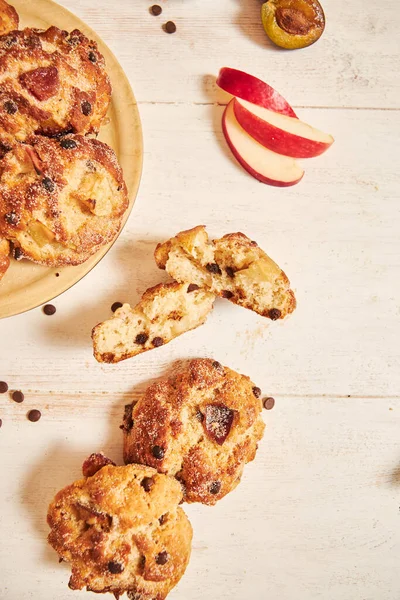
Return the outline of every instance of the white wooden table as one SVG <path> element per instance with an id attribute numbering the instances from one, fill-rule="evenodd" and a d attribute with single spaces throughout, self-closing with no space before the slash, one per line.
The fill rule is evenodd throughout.
<path id="1" fill-rule="evenodd" d="M 46 318 L 39 309 L 0 322 L 0 379 L 25 392 L 25 403 L 16 405 L 7 394 L 0 396 L 1 505 L 0 600 L 65 600 L 79 597 L 67 588 L 69 570 L 46 544 L 47 526 L 45 520 L 47 505 L 57 490 L 80 476 L 80 465 L 88 453 L 102 449 L 116 461 L 121 461 L 120 425 L 124 404 L 139 396 L 151 380 L 167 372 L 176 360 L 192 356 L 210 356 L 252 377 L 266 394 L 276 397 L 275 409 L 264 414 L 268 429 L 255 462 L 248 466 L 239 488 L 215 507 L 187 506 L 195 530 L 192 560 L 185 577 L 171 595 L 171 600 L 399 600 L 400 514 L 400 207 L 399 198 L 400 80 L 399 39 L 400 13 L 397 0 L 373 3 L 324 0 L 328 27 L 318 44 L 296 52 L 278 51 L 268 43 L 259 21 L 260 0 L 161 0 L 163 14 L 157 18 L 148 14 L 148 0 L 61 0 L 63 4 L 93 27 L 113 50 L 129 76 L 139 104 L 144 134 L 145 153 L 142 183 L 131 218 L 113 250 L 83 281 L 54 301 L 58 313 Z M 198 223 L 207 224 L 212 237 L 240 229 L 253 238 L 287 271 L 298 297 L 298 311 L 284 323 L 273 323 L 221 301 L 205 326 L 160 349 L 116 366 L 101 366 L 92 359 L 91 326 L 109 315 L 113 301 L 136 302 L 143 290 L 163 279 L 151 258 L 156 242 Z M 224 145 L 220 122 L 225 97 L 213 85 L 219 68 L 226 65 L 246 70 L 268 81 L 292 103 L 301 118 L 333 134 L 337 141 L 325 155 L 308 163 L 303 181 L 293 188 L 277 189 L 253 181 L 234 161 Z M 177 33 L 167 36 L 160 27 L 169 18 L 177 23 Z M 39 407 L 43 416 L 37 424 L 28 422 L 26 412 Z"/>

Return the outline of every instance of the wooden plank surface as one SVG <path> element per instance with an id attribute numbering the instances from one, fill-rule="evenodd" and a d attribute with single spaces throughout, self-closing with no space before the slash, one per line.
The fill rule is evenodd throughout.
<path id="1" fill-rule="evenodd" d="M 400 18 L 397 3 L 387 0 L 385 7 L 353 1 L 324 2 L 328 29 L 316 46 L 294 53 L 276 51 L 268 44 L 259 25 L 257 0 L 164 0 L 162 18 L 150 17 L 147 1 L 65 0 L 61 3 L 96 29 L 117 56 L 132 82 L 143 122 L 145 157 L 142 183 L 133 213 L 117 244 L 95 270 L 56 301 L 57 314 L 46 318 L 39 309 L 0 322 L 0 378 L 27 395 L 24 404 L 14 404 L 7 395 L 0 396 L 2 482 L 0 497 L 2 540 L 0 552 L 0 600 L 65 600 L 79 595 L 67 589 L 68 569 L 45 544 L 47 504 L 58 489 L 80 476 L 80 464 L 89 452 L 104 449 L 114 460 L 121 461 L 120 423 L 124 404 L 139 397 L 148 384 L 190 356 L 211 356 L 253 378 L 277 402 L 273 411 L 264 414 L 267 425 L 265 440 L 237 490 L 213 508 L 191 505 L 187 509 L 195 530 L 193 556 L 187 573 L 170 598 L 176 600 L 224 599 L 239 600 L 399 600 L 398 560 L 400 551 L 400 335 L 399 282 L 400 278 L 399 143 L 400 128 L 398 31 Z M 166 279 L 152 259 L 155 244 L 182 229 L 203 222 L 214 237 L 240 229 L 253 238 L 285 269 L 297 293 L 298 309 L 285 323 L 271 323 L 220 300 L 205 326 L 164 347 L 116 366 L 98 365 L 92 357 L 90 332 L 93 325 L 109 315 L 112 301 L 136 302 L 146 288 Z M 300 185 L 284 190 L 263 186 L 242 172 L 223 143 L 220 120 L 226 98 L 212 84 L 219 67 L 227 63 L 262 76 L 286 95 L 304 119 L 332 133 L 337 141 L 325 156 L 305 162 L 306 174 Z M 173 37 L 163 33 L 159 26 L 168 19 L 176 20 L 178 31 Z M 44 415 L 38 424 L 27 422 L 26 411 L 38 407 Z"/>

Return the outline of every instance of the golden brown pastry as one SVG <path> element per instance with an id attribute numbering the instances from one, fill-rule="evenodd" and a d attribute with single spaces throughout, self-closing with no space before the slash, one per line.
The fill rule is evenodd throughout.
<path id="1" fill-rule="evenodd" d="M 0 282 L 8 268 L 10 264 L 10 257 L 9 259 L 10 251 L 10 245 L 8 241 L 4 239 L 0 238 Z"/>
<path id="2" fill-rule="evenodd" d="M 122 218 L 128 206 L 128 198 L 122 172 L 112 149 L 105 144 L 94 139 L 71 135 L 58 139 L 51 139 L 40 136 L 33 136 L 24 143 L 18 144 L 0 160 L 0 236 L 13 242 L 15 256 L 19 258 L 26 257 L 38 263 L 50 266 L 75 265 L 83 262 L 105 244 L 111 242 L 120 229 Z"/>
<path id="3" fill-rule="evenodd" d="M 19 17 L 17 12 L 14 7 L 9 4 L 4 0 L 0 0 L 0 36 L 8 33 L 13 30 L 17 30 L 19 23 Z"/>
<path id="4" fill-rule="evenodd" d="M 190 523 L 184 512 L 178 505 L 182 499 L 181 485 L 174 479 L 158 473 L 153 469 L 139 465 L 117 466 L 107 464 L 98 470 L 99 454 L 89 458 L 94 464 L 95 475 L 77 481 L 59 492 L 49 507 L 47 518 L 51 531 L 47 539 L 62 559 L 70 563 L 73 571 L 68 585 L 73 590 L 85 588 L 89 591 L 113 593 L 116 598 L 128 591 L 129 597 L 135 600 L 163 600 L 183 575 L 190 558 L 192 531 Z"/>
<path id="5" fill-rule="evenodd" d="M 188 366 L 175 376 L 151 385 L 137 403 L 126 407 L 123 426 L 124 436 L 124 459 L 126 463 L 141 463 L 154 467 L 160 472 L 176 477 L 184 486 L 186 502 L 199 502 L 212 505 L 236 487 L 240 480 L 245 464 L 253 460 L 265 427 L 261 415 L 262 408 L 261 391 L 250 379 L 210 359 L 191 360 Z"/>
<path id="6" fill-rule="evenodd" d="M 13 144 L 15 139 L 22 141 L 32 134 L 39 134 L 53 136 L 68 133 L 97 133 L 109 105 L 111 93 L 111 86 L 106 72 L 104 59 L 98 50 L 95 42 L 89 40 L 78 29 L 68 33 L 53 26 L 45 31 L 29 28 L 19 31 L 13 31 L 0 37 L 0 141 L 4 153 Z"/>
<path id="7" fill-rule="evenodd" d="M 278 266 L 257 244 L 242 233 L 232 233 L 210 242 L 204 226 L 198 226 L 190 230 L 181 232 L 176 236 L 157 246 L 155 253 L 155 260 L 160 269 L 164 269 L 177 281 L 195 284 L 234 303 L 254 311 L 273 320 L 282 319 L 292 312 L 296 306 L 296 301 L 288 279 L 283 271 Z"/>
<path id="8" fill-rule="evenodd" d="M 174 283 L 160 284 L 147 290 L 138 304 L 132 309 L 129 304 L 125 304 L 115 312 L 112 318 L 97 325 L 92 332 L 94 355 L 99 362 L 114 363 L 121 361 L 157 347 L 164 345 L 180 335 L 203 324 L 212 309 L 215 296 L 209 292 L 183 284 Z"/>

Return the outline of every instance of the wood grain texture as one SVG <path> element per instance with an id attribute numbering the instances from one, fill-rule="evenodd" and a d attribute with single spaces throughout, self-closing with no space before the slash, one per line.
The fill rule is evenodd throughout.
<path id="1" fill-rule="evenodd" d="M 117 461 L 121 461 L 121 421 L 124 404 L 139 396 L 148 384 L 193 356 L 211 356 L 251 377 L 267 394 L 277 398 L 274 410 L 263 413 L 268 427 L 255 462 L 249 465 L 239 488 L 214 508 L 193 505 L 187 508 L 195 530 L 193 557 L 186 575 L 171 596 L 172 600 L 265 600 L 399 600 L 398 560 L 400 549 L 400 327 L 399 288 L 400 274 L 398 141 L 400 129 L 398 57 L 394 35 L 400 24 L 397 3 L 387 0 L 384 6 L 326 1 L 327 30 L 317 45 L 295 53 L 279 52 L 268 45 L 258 21 L 259 0 L 162 0 L 163 14 L 158 19 L 148 14 L 148 1 L 64 0 L 62 4 L 79 15 L 105 39 L 124 66 L 138 99 L 143 126 L 145 154 L 142 183 L 131 218 L 113 250 L 85 279 L 54 301 L 58 313 L 48 318 L 39 309 L 0 322 L 0 378 L 27 395 L 24 404 L 15 404 L 7 394 L 0 396 L 2 479 L 0 502 L 3 543 L 0 549 L 0 600 L 65 600 L 79 597 L 67 588 L 68 570 L 45 544 L 47 504 L 58 489 L 80 476 L 80 465 L 88 453 L 102 449 Z M 221 300 L 205 325 L 166 346 L 115 366 L 97 364 L 92 357 L 90 334 L 92 326 L 109 315 L 113 301 L 136 302 L 146 288 L 168 278 L 153 264 L 154 245 L 180 230 L 203 222 L 214 237 L 239 229 L 256 240 L 287 273 L 298 297 L 298 309 L 288 321 L 272 323 Z M 262 76 L 288 97 L 304 120 L 334 135 L 336 142 L 324 156 L 304 162 L 306 174 L 300 185 L 283 190 L 262 185 L 243 172 L 225 147 L 220 122 L 225 98 L 217 93 L 211 77 L 226 63 Z M 43 418 L 35 425 L 25 419 L 30 408 L 41 408 Z M 159 28 L 168 19 L 176 20 L 178 31 L 171 37 Z"/>

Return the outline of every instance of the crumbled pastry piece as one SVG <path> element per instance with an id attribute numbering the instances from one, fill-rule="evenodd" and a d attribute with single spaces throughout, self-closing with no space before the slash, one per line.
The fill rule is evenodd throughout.
<path id="1" fill-rule="evenodd" d="M 7 270 L 10 264 L 10 245 L 8 241 L 0 237 L 0 282 Z"/>
<path id="2" fill-rule="evenodd" d="M 49 542 L 63 560 L 71 563 L 72 573 L 68 586 L 73 590 L 85 588 L 89 591 L 113 593 L 116 598 L 125 593 L 137 600 L 163 600 L 183 575 L 190 558 L 192 531 L 190 523 L 184 512 L 178 505 L 182 499 L 181 485 L 174 479 L 158 473 L 154 469 L 138 465 L 120 466 L 106 465 L 92 476 L 75 482 L 59 492 L 49 507 L 47 518 L 51 531 L 48 537 Z"/>
<path id="3" fill-rule="evenodd" d="M 18 29 L 19 21 L 19 17 L 17 12 L 14 7 L 9 4 L 4 0 L 0 0 L 0 36 L 9 33 L 10 31 Z"/>
<path id="4" fill-rule="evenodd" d="M 111 95 L 111 85 L 105 70 L 105 62 L 95 43 L 78 30 L 69 33 L 53 26 L 46 30 L 27 28 L 20 31 L 12 31 L 0 37 L 0 146 L 12 146 L 15 140 L 22 141 L 33 134 L 55 136 L 70 133 L 97 133 L 108 109 Z"/>
<path id="5" fill-rule="evenodd" d="M 0 236 L 13 242 L 14 252 L 18 251 L 18 258 L 28 258 L 35 262 L 49 266 L 74 265 L 84 262 L 102 246 L 112 241 L 120 229 L 123 216 L 129 204 L 126 186 L 124 182 L 122 170 L 112 149 L 104 143 L 78 135 L 70 135 L 60 139 L 51 139 L 41 136 L 32 136 L 24 143 L 18 144 L 0 160 Z"/>
<path id="6" fill-rule="evenodd" d="M 273 320 L 282 319 L 292 312 L 296 306 L 296 301 L 288 279 L 283 271 L 278 266 L 257 244 L 242 233 L 232 233 L 211 242 L 204 226 L 198 226 L 190 230 L 181 232 L 174 237 L 156 247 L 155 260 L 160 269 L 165 269 L 176 281 L 192 283 L 234 303 L 254 311 Z"/>
<path id="7" fill-rule="evenodd" d="M 212 505 L 236 487 L 240 480 L 245 464 L 254 459 L 259 441 L 263 436 L 265 426 L 261 416 L 262 409 L 261 390 L 248 378 L 210 359 L 191 360 L 186 368 L 171 378 L 162 380 L 150 386 L 137 404 L 126 406 L 123 426 L 124 440 L 124 459 L 126 463 L 141 463 L 154 467 L 159 471 L 175 477 L 182 483 L 186 502 L 199 502 Z"/>
<path id="8" fill-rule="evenodd" d="M 92 334 L 95 358 L 100 362 L 115 363 L 152 349 L 164 345 L 178 336 L 203 324 L 212 309 L 215 296 L 211 293 L 190 285 L 174 283 L 161 284 L 149 289 L 144 293 L 140 302 L 133 308 L 126 304 L 116 310 L 112 318 L 98 325 L 93 329 Z"/>

